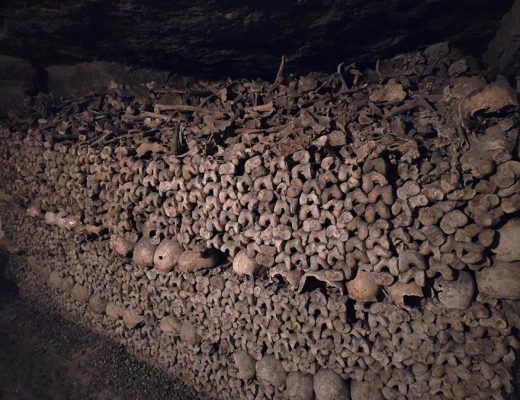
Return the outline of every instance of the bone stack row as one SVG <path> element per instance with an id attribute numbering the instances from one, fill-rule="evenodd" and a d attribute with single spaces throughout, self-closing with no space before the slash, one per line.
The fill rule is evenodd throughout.
<path id="1" fill-rule="evenodd" d="M 518 160 L 517 94 L 501 79 L 489 83 L 442 45 L 420 53 L 401 56 L 386 62 L 387 78 L 380 72 L 350 70 L 355 82 L 349 87 L 342 76 L 341 93 L 322 94 L 311 75 L 275 88 L 222 82 L 205 101 L 187 106 L 164 105 L 167 88 L 155 89 L 154 112 L 144 111 L 148 103 L 133 101 L 117 86 L 92 109 L 98 136 L 67 139 L 46 132 L 47 118 L 23 130 L 3 129 L 0 156 L 0 173 L 4 190 L 18 203 L 0 207 L 4 229 L 22 250 L 11 258 L 10 270 L 25 291 L 61 308 L 63 313 L 103 332 L 212 397 L 258 399 L 287 397 L 291 399 L 382 398 L 504 398 L 513 392 L 512 377 L 517 341 L 512 330 L 520 324 L 516 310 L 520 299 L 520 254 L 514 240 L 520 232 L 520 164 Z M 178 155 L 164 135 L 176 122 L 175 114 L 192 112 L 184 139 L 184 153 Z M 153 132 L 110 139 L 110 123 L 129 132 L 129 125 Z M 75 126 L 81 118 L 64 105 L 60 125 Z M 416 73 L 399 77 L 403 58 Z M 339 82 L 336 78 L 322 78 L 322 87 Z M 216 131 L 205 137 L 199 125 Z M 157 129 L 163 134 L 160 141 L 150 137 Z M 233 122 L 220 118 L 234 112 Z"/>

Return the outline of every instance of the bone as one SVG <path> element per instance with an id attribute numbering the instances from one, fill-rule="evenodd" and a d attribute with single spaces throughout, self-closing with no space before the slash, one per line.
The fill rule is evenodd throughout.
<path id="1" fill-rule="evenodd" d="M 350 386 L 350 396 L 351 400 L 382 400 L 383 397 L 379 389 L 371 382 L 363 382 L 352 380 Z"/>
<path id="2" fill-rule="evenodd" d="M 101 295 L 96 293 L 90 297 L 89 302 L 88 304 L 90 309 L 94 312 L 98 314 L 102 314 L 106 312 L 105 311 L 107 306 L 107 300 L 102 297 Z"/>
<path id="3" fill-rule="evenodd" d="M 114 236 L 111 240 L 111 244 L 112 248 L 116 254 L 122 257 L 125 257 L 129 255 L 132 251 L 134 247 L 134 243 L 120 236 Z"/>
<path id="4" fill-rule="evenodd" d="M 469 221 L 466 215 L 460 211 L 456 210 L 453 210 L 444 215 L 441 220 L 440 226 L 444 233 L 449 234 L 453 234 L 459 228 L 465 225 Z"/>
<path id="5" fill-rule="evenodd" d="M 259 271 L 260 267 L 256 261 L 256 260 L 247 256 L 246 251 L 242 250 L 233 258 L 233 271 L 240 275 L 246 275 L 253 276 Z"/>
<path id="6" fill-rule="evenodd" d="M 130 308 L 126 308 L 122 313 L 122 316 L 123 322 L 126 328 L 129 329 L 133 329 L 144 322 L 144 317 L 137 312 L 136 310 Z"/>
<path id="7" fill-rule="evenodd" d="M 114 303 L 110 302 L 108 302 L 105 310 L 106 314 L 110 319 L 115 320 L 122 318 L 124 310 L 124 308 L 119 306 Z"/>
<path id="8" fill-rule="evenodd" d="M 179 336 L 180 334 L 182 324 L 181 324 L 180 320 L 175 317 L 171 316 L 169 316 L 161 319 L 160 325 L 160 329 L 163 334 L 170 336 Z"/>
<path id="9" fill-rule="evenodd" d="M 462 309 L 466 309 L 471 304 L 475 291 L 475 284 L 472 275 L 466 271 L 461 271 L 457 279 L 455 280 L 445 280 L 440 278 L 435 281 L 434 288 L 440 292 L 438 295 L 439 301 L 449 308 Z"/>
<path id="10" fill-rule="evenodd" d="M 482 271 L 477 272 L 476 277 L 478 288 L 480 292 L 494 298 L 516 300 L 520 299 L 520 262 L 512 262 L 496 261 L 491 267 L 483 269 Z"/>
<path id="11" fill-rule="evenodd" d="M 286 389 L 285 393 L 286 397 L 290 400 L 310 400 L 314 399 L 314 394 L 313 379 L 312 375 L 299 372 L 291 372 L 287 375 L 286 384 Z"/>
<path id="12" fill-rule="evenodd" d="M 76 283 L 72 289 L 72 297 L 76 300 L 82 302 L 87 302 L 89 299 L 91 295 L 91 290 L 89 287 Z"/>
<path id="13" fill-rule="evenodd" d="M 166 273 L 171 271 L 175 267 L 185 249 L 179 244 L 177 240 L 171 239 L 165 239 L 159 244 L 155 250 L 153 257 L 153 262 L 158 271 L 162 273 Z"/>
<path id="14" fill-rule="evenodd" d="M 151 240 L 147 237 L 143 236 L 136 244 L 133 250 L 133 262 L 141 267 L 149 267 L 153 266 L 154 256 L 155 251 L 158 245 L 153 244 Z"/>
<path id="15" fill-rule="evenodd" d="M 500 261 L 511 262 L 520 260 L 520 250 L 518 244 L 518 235 L 520 232 L 520 219 L 514 219 L 507 222 L 503 227 L 498 230 L 499 237 L 497 246 L 493 251 L 496 255 L 496 259 Z"/>
<path id="16" fill-rule="evenodd" d="M 256 362 L 253 357 L 243 350 L 239 350 L 233 354 L 233 359 L 238 369 L 238 374 L 239 378 L 247 381 L 254 378 L 256 374 Z"/>
<path id="17" fill-rule="evenodd" d="M 328 271 L 324 270 L 321 271 L 312 271 L 308 272 L 301 277 L 299 286 L 298 290 L 300 292 L 304 291 L 308 282 L 312 278 L 324 283 L 328 288 L 334 288 L 342 291 L 342 285 L 341 283 L 345 277 L 341 271 L 336 271 L 330 270 Z"/>
<path id="18" fill-rule="evenodd" d="M 48 281 L 49 285 L 54 288 L 57 289 L 61 289 L 63 285 L 63 279 L 58 271 L 52 271 L 49 276 Z"/>
<path id="19" fill-rule="evenodd" d="M 203 269 L 207 269 L 212 268 L 216 266 L 216 257 L 212 254 L 205 256 L 199 251 L 186 250 L 179 257 L 176 269 L 180 272 L 186 273 L 198 271 Z"/>
<path id="20" fill-rule="evenodd" d="M 465 98 L 461 105 L 460 111 L 464 117 L 473 115 L 479 111 L 492 112 L 496 112 L 508 107 L 518 107 L 517 95 L 509 85 L 501 82 L 494 82 L 484 87 Z"/>
<path id="21" fill-rule="evenodd" d="M 182 341 L 190 345 L 194 346 L 200 344 L 202 339 L 197 329 L 192 323 L 188 321 L 184 321 L 180 328 L 180 337 Z"/>
<path id="22" fill-rule="evenodd" d="M 405 305 L 405 297 L 423 297 L 423 293 L 422 288 L 418 285 L 414 283 L 396 283 L 386 288 L 386 289 L 394 303 L 400 305 Z"/>
<path id="23" fill-rule="evenodd" d="M 266 355 L 260 360 L 256 363 L 256 375 L 259 380 L 275 387 L 280 387 L 284 385 L 286 380 L 287 373 L 283 368 L 281 362 L 272 355 Z"/>
<path id="24" fill-rule="evenodd" d="M 349 296 L 353 299 L 357 301 L 366 302 L 372 302 L 377 300 L 377 296 L 379 292 L 379 287 L 371 273 L 359 270 L 355 278 L 347 283 L 346 285 Z"/>
<path id="25" fill-rule="evenodd" d="M 340 375 L 333 371 L 328 369 L 320 369 L 314 377 L 314 388 L 316 400 L 331 400 L 348 399 L 350 395 L 347 385 Z"/>
<path id="26" fill-rule="evenodd" d="M 27 120 L 27 129 L 14 120 L 12 129 L 0 131 L 0 177 L 12 199 L 24 207 L 1 203 L 0 213 L 7 237 L 20 245 L 20 252 L 8 258 L 7 269 L 27 294 L 59 304 L 65 314 L 77 316 L 81 323 L 100 329 L 170 373 L 184 377 L 207 398 L 305 398 L 323 369 L 351 379 L 350 396 L 397 398 L 491 397 L 512 392 L 511 367 L 515 362 L 512 312 L 505 305 L 518 295 L 514 289 L 517 258 L 509 230 L 518 210 L 517 112 L 511 102 L 503 107 L 486 105 L 459 118 L 460 104 L 481 95 L 486 83 L 475 68 L 444 44 L 382 62 L 377 71 L 356 72 L 356 80 L 340 102 L 334 89 L 341 86 L 338 76 L 313 75 L 294 80 L 288 77 L 273 91 L 260 81 L 196 82 L 181 92 L 152 83 L 145 88 L 151 99 L 137 100 L 116 84 L 106 96 L 85 97 L 80 106 L 96 117 L 85 119 L 71 107 L 56 104 L 47 117 L 69 122 L 69 130 L 81 129 L 82 141 L 60 137 L 53 130 Z M 251 355 L 256 377 L 256 361 L 273 356 L 289 375 L 275 386 L 266 379 L 242 378 L 234 356 L 239 350 Z M 364 276 L 370 276 L 371 293 L 354 290 Z M 167 242 L 175 239 L 182 254 L 170 258 Z M 444 89 L 444 96 L 434 95 L 424 88 Z M 144 111 L 149 104 L 158 104 L 158 113 Z M 141 244 L 141 259 L 133 257 Z M 349 398 L 348 389 L 339 398 Z"/>

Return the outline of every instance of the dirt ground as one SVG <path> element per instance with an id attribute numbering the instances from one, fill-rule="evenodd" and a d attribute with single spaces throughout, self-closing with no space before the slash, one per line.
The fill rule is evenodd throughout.
<path id="1" fill-rule="evenodd" d="M 50 399 L 54 400 L 69 399 L 79 400 L 86 399 L 106 400 L 131 399 L 156 399 L 185 400 L 198 399 L 186 387 L 160 371 L 154 369 L 132 356 L 122 347 L 109 340 L 67 321 L 42 305 L 21 300 L 16 294 L 16 288 L 11 284 L 0 277 L 0 399 L 7 400 Z"/>

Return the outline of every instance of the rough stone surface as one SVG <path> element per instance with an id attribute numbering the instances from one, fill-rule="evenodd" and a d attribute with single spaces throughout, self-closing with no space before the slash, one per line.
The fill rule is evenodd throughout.
<path id="1" fill-rule="evenodd" d="M 49 92 L 59 97 L 67 97 L 82 96 L 87 94 L 103 92 L 109 87 L 111 81 L 115 81 L 127 84 L 136 84 L 146 82 L 153 80 L 159 83 L 165 83 L 168 77 L 168 73 L 154 70 L 146 69 L 133 68 L 112 62 L 100 62 L 84 62 L 73 65 L 53 65 L 46 68 L 47 74 L 47 88 Z"/>
<path id="2" fill-rule="evenodd" d="M 484 59 L 489 63 L 498 67 L 500 71 L 511 74 L 520 75 L 520 1 L 516 0 L 512 8 L 503 18 L 499 28 L 496 34 L 490 43 L 487 50 L 484 55 Z"/>
<path id="3" fill-rule="evenodd" d="M 10 110 L 19 111 L 24 108 L 24 100 L 26 93 L 31 91 L 33 87 L 33 81 L 36 76 L 36 70 L 32 67 L 30 63 L 19 58 L 11 57 L 0 55 L 0 116 L 5 115 Z"/>
<path id="4" fill-rule="evenodd" d="M 169 70 L 194 74 L 256 76 L 271 77 L 275 73 L 282 54 L 287 55 L 292 68 L 297 72 L 313 69 L 334 69 L 339 62 L 372 62 L 381 56 L 442 40 L 450 41 L 468 50 L 475 50 L 479 53 L 495 32 L 502 16 L 511 6 L 512 0 L 414 1 L 400 1 L 308 0 L 274 1 L 217 1 L 195 0 L 170 3 L 135 0 L 107 2 L 101 0 L 61 1 L 42 1 L 28 0 L 22 8 L 17 2 L 4 2 L 0 7 L 1 23 L 0 52 L 11 55 L 28 58 L 43 65 L 98 60 L 110 60 L 132 65 L 146 65 Z"/>

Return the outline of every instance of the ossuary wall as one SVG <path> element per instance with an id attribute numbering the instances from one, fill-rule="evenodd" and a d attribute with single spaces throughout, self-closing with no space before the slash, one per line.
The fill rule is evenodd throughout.
<path id="1" fill-rule="evenodd" d="M 183 82 L 168 86 L 153 84 L 127 88 L 114 82 L 106 93 L 56 103 L 36 99 L 33 120 L 18 120 L 3 128 L 0 150 L 1 216 L 6 234 L 19 246 L 7 268 L 24 292 L 59 308 L 66 315 L 108 335 L 213 398 L 366 399 L 507 398 L 512 395 L 520 289 L 520 254 L 515 239 L 520 231 L 520 163 L 518 159 L 518 91 L 505 78 L 480 71 L 476 62 L 442 42 L 419 52 L 399 55 L 364 71 L 340 64 L 336 73 L 287 78 L 282 65 L 273 84 L 259 81 Z"/>

